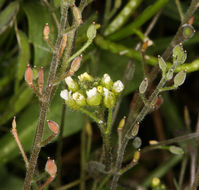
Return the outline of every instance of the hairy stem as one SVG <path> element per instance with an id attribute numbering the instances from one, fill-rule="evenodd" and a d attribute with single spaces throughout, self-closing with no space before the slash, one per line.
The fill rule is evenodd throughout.
<path id="1" fill-rule="evenodd" d="M 63 1 L 63 10 L 60 22 L 60 27 L 58 33 L 58 35 L 55 47 L 56 51 L 53 55 L 53 56 L 50 68 L 49 76 L 46 89 L 45 92 L 45 99 L 42 103 L 41 101 L 40 114 L 39 119 L 37 127 L 36 134 L 33 146 L 32 152 L 30 157 L 29 166 L 27 170 L 24 185 L 24 190 L 29 190 L 31 187 L 32 180 L 37 162 L 39 153 L 41 149 L 40 143 L 41 143 L 43 135 L 43 131 L 45 123 L 47 113 L 50 103 L 51 95 L 53 87 L 53 85 L 52 84 L 55 78 L 56 73 L 59 61 L 59 56 L 62 43 L 62 36 L 61 34 L 63 29 L 65 29 L 68 11 L 68 5 L 67 1 Z"/>

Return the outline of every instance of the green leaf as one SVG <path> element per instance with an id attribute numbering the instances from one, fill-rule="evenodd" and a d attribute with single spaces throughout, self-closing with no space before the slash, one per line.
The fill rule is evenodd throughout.
<path id="1" fill-rule="evenodd" d="M 19 190 L 23 189 L 23 184 L 24 184 L 23 180 L 13 175 L 4 167 L 0 167 L 0 175 L 1 189 L 6 190 L 14 189 L 15 190 Z"/>
<path id="2" fill-rule="evenodd" d="M 30 49 L 28 41 L 26 34 L 19 30 L 16 30 L 17 34 L 17 38 L 20 50 L 19 49 L 19 54 L 17 67 L 16 72 L 15 89 L 18 89 L 19 85 L 19 82 L 23 79 L 27 64 L 29 63 L 30 57 Z"/>
<path id="3" fill-rule="evenodd" d="M 43 29 L 46 23 L 48 23 L 50 28 L 50 40 L 54 43 L 55 36 L 56 32 L 56 28 L 50 13 L 48 9 L 37 2 L 29 2 L 23 5 L 23 7 L 28 19 L 29 29 L 29 39 L 32 44 L 33 42 L 34 50 L 34 65 L 40 67 L 49 64 L 52 55 L 49 48 L 43 38 Z"/>
<path id="4" fill-rule="evenodd" d="M 30 151 L 31 149 L 36 130 L 36 128 L 39 116 L 39 104 L 37 100 L 34 100 L 25 111 L 21 114 L 19 118 L 17 116 L 17 128 L 19 136 L 19 138 L 25 150 L 26 151 Z M 10 132 L 0 139 L 0 165 L 5 163 L 13 159 L 20 154 L 16 143 L 14 139 L 11 134 Z M 68 136 L 80 130 L 82 127 L 84 123 L 84 116 L 78 112 L 73 111 L 68 108 L 65 116 L 66 120 L 64 128 L 64 137 Z M 59 91 L 54 98 L 49 110 L 47 117 L 47 119 L 52 120 L 56 122 L 60 125 L 60 121 L 63 102 L 59 95 Z M 51 133 L 48 127 L 44 127 L 44 135 L 43 139 L 47 138 Z M 46 126 L 47 126 L 47 122 L 46 121 Z"/>
<path id="5" fill-rule="evenodd" d="M 9 26 L 13 24 L 13 21 L 16 15 L 17 11 L 19 7 L 19 5 L 17 1 L 10 3 L 0 14 L 0 34 L 4 32 Z"/>
<path id="6" fill-rule="evenodd" d="M 19 112 L 26 107 L 26 106 L 30 101 L 32 98 L 32 90 L 30 88 L 26 88 L 25 84 L 24 86 L 23 84 L 19 90 L 18 90 L 16 94 L 15 94 L 10 98 L 9 105 L 6 107 L 4 112 L 2 116 L 1 114 L 0 121 L 0 125 L 4 124 L 15 115 Z"/>

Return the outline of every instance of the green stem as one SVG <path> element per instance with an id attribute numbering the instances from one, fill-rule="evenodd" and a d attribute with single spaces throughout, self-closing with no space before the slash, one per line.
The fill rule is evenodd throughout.
<path id="1" fill-rule="evenodd" d="M 82 49 L 80 49 L 74 54 L 69 58 L 68 62 L 72 61 L 72 60 L 78 56 L 84 51 L 86 51 L 84 50 L 88 48 L 88 47 L 92 42 L 93 41 L 89 40 L 80 48 Z"/>
<path id="2" fill-rule="evenodd" d="M 48 143 L 57 135 L 53 134 L 51 135 L 46 139 L 40 143 L 41 148 L 42 147 L 48 144 Z"/>
<path id="3" fill-rule="evenodd" d="M 85 125 L 82 130 L 81 137 L 81 164 L 80 179 L 81 179 L 80 186 L 80 190 L 85 190 L 85 180 L 84 182 L 85 176 L 85 164 L 86 160 L 85 155 L 86 151 L 85 153 L 86 138 L 86 134 Z"/>
<path id="4" fill-rule="evenodd" d="M 44 129 L 47 112 L 49 108 L 51 97 L 51 95 L 53 88 L 52 84 L 55 78 L 56 73 L 59 62 L 59 56 L 62 43 L 62 37 L 61 33 L 64 28 L 65 28 L 68 12 L 68 6 L 67 2 L 63 2 L 63 13 L 61 17 L 60 23 L 60 27 L 58 33 L 57 41 L 55 46 L 57 50 L 53 55 L 50 68 L 49 76 L 46 89 L 45 92 L 45 101 L 41 103 L 40 114 L 36 133 L 32 151 L 31 154 L 29 162 L 29 166 L 26 172 L 26 175 L 24 183 L 24 190 L 30 190 L 32 181 L 36 166 L 40 150 L 41 150 L 40 144 L 42 140 L 43 132 Z"/>
<path id="5" fill-rule="evenodd" d="M 175 86 L 171 86 L 169 87 L 165 87 L 160 89 L 161 92 L 172 90 L 174 90 L 178 88 Z"/>
<path id="6" fill-rule="evenodd" d="M 108 174 L 100 184 L 98 188 L 95 190 L 101 190 L 106 183 L 108 182 L 112 175 L 113 174 L 109 174 L 109 176 Z"/>
<path id="7" fill-rule="evenodd" d="M 113 109 L 111 108 L 109 108 L 108 113 L 107 127 L 105 134 L 106 132 L 106 136 L 107 134 L 109 136 L 111 131 L 111 127 L 112 117 Z"/>
<path id="8" fill-rule="evenodd" d="M 79 112 L 80 111 L 84 113 L 94 120 L 97 124 L 102 124 L 103 122 L 103 121 L 99 119 L 90 112 L 87 110 L 83 108 L 80 108 Z"/>
<path id="9" fill-rule="evenodd" d="M 175 0 L 178 10 L 181 20 L 182 22 L 184 18 L 184 15 L 182 9 L 181 4 L 179 0 Z"/>

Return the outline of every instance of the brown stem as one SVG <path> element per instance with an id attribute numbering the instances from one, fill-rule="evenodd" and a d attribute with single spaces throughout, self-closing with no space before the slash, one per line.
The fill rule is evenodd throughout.
<path id="1" fill-rule="evenodd" d="M 53 88 L 52 84 L 55 78 L 56 73 L 59 60 L 58 58 L 60 53 L 60 50 L 62 42 L 62 37 L 61 33 L 65 28 L 67 17 L 68 7 L 68 3 L 65 1 L 63 1 L 63 13 L 61 17 L 60 26 L 56 43 L 56 53 L 53 54 L 52 62 L 51 63 L 49 76 L 46 89 L 45 92 L 45 99 L 46 100 L 41 103 L 39 121 L 37 127 L 36 135 L 35 138 L 31 155 L 30 157 L 29 166 L 27 170 L 24 185 L 24 190 L 29 190 L 31 187 L 32 180 L 37 162 L 38 156 L 41 149 L 40 144 L 42 140 L 44 126 L 46 118 L 47 111 L 49 107 L 51 97 L 51 93 Z"/>

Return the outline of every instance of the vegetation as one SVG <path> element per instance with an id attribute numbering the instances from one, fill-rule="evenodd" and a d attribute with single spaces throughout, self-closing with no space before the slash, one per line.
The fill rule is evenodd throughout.
<path id="1" fill-rule="evenodd" d="M 95 0 L 46 0 L 26 1 L 20 0 L 10 1 L 0 0 L 0 66 L 1 70 L 0 87 L 0 111 L 0 180 L 2 189 L 55 189 L 59 190 L 70 189 L 90 190 L 142 189 L 163 190 L 170 189 L 183 190 L 196 190 L 199 183 L 198 150 L 197 140 L 199 136 L 198 97 L 198 78 L 199 62 L 197 48 L 197 44 L 199 40 L 197 9 L 199 5 L 199 0 L 169 0 L 150 0 L 146 1 L 138 0 L 109 0 L 103 1 Z"/>

